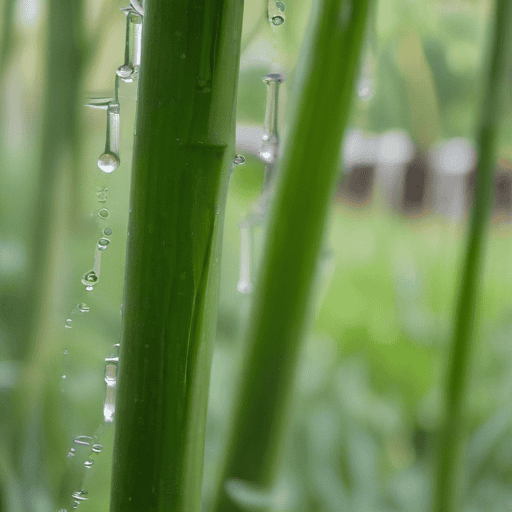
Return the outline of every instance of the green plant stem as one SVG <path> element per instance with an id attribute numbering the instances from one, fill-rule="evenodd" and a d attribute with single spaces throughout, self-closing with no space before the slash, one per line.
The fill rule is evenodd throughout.
<path id="1" fill-rule="evenodd" d="M 461 510 L 460 493 L 462 474 L 462 455 L 466 435 L 465 408 L 472 345 L 476 323 L 475 319 L 479 295 L 480 283 L 484 268 L 484 254 L 487 231 L 492 207 L 494 170 L 496 166 L 499 125 L 502 115 L 505 80 L 510 68 L 509 50 L 512 20 L 512 3 L 507 0 L 497 0 L 495 9 L 490 60 L 484 91 L 484 95 L 477 136 L 478 158 L 474 204 L 472 209 L 458 299 L 455 314 L 453 335 L 448 365 L 447 379 L 444 394 L 444 416 L 440 434 L 436 476 L 432 509 L 436 512 L 455 512 Z"/>
<path id="2" fill-rule="evenodd" d="M 317 3 L 306 55 L 302 58 L 301 80 L 295 100 L 295 109 L 284 150 L 275 197 L 270 217 L 264 251 L 247 333 L 248 350 L 232 427 L 232 433 L 215 510 L 219 512 L 238 511 L 243 509 L 231 499 L 225 489 L 225 483 L 232 479 L 241 480 L 263 491 L 270 492 L 274 484 L 289 418 L 295 371 L 302 341 L 304 337 L 311 304 L 311 293 L 338 170 L 340 149 L 349 114 L 371 0 L 342 1 L 338 0 L 324 0 Z"/>
<path id="3" fill-rule="evenodd" d="M 117 392 L 111 512 L 196 512 L 200 510 L 205 422 L 208 394 L 212 343 L 215 333 L 221 237 L 228 180 L 235 147 L 235 112 L 243 6 L 242 0 L 148 0 L 144 3 L 143 56 L 140 76 L 137 126 L 134 151 L 119 374 Z"/>

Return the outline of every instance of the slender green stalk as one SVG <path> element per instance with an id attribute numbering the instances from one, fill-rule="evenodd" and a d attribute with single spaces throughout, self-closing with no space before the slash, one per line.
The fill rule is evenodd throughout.
<path id="1" fill-rule="evenodd" d="M 267 234 L 263 259 L 254 299 L 248 330 L 248 352 L 235 411 L 232 434 L 222 475 L 222 485 L 215 508 L 217 512 L 238 511 L 244 509 L 232 499 L 228 488 L 239 479 L 262 492 L 270 492 L 274 484 L 290 413 L 291 398 L 297 361 L 310 310 L 311 293 L 338 170 L 340 148 L 350 109 L 371 0 L 324 0 L 318 2 L 306 55 L 303 60 L 295 109 L 286 143 Z M 257 510 L 268 508 L 262 504 Z"/>
<path id="2" fill-rule="evenodd" d="M 117 394 L 113 479 L 111 501 L 111 512 L 196 512 L 200 510 L 205 422 L 208 395 L 212 342 L 215 332 L 222 225 L 229 173 L 234 155 L 235 112 L 243 4 L 242 0 L 148 0 L 144 3 L 143 58 L 140 76 L 137 125 L 134 154 L 119 374 Z"/>
<path id="3" fill-rule="evenodd" d="M 444 398 L 444 416 L 440 436 L 433 504 L 433 510 L 437 512 L 455 512 L 461 510 L 460 497 L 460 485 L 462 477 L 462 455 L 466 431 L 465 416 L 465 400 L 467 391 L 468 375 L 471 359 L 471 346 L 474 339 L 476 307 L 478 302 L 480 283 L 484 267 L 484 251 L 492 204 L 494 170 L 496 165 L 499 124 L 502 114 L 503 97 L 505 80 L 510 68 L 509 50 L 512 20 L 512 2 L 505 0 L 497 0 L 495 9 L 490 60 L 477 138 L 478 159 L 474 205 L 472 210 L 459 291 L 459 296 L 455 312 L 454 327 Z"/>

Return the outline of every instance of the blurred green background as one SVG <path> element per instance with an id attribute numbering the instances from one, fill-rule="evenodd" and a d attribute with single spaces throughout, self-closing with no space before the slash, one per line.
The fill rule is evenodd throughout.
<path id="1" fill-rule="evenodd" d="M 108 510 L 112 441 L 112 428 L 103 422 L 104 361 L 119 340 L 136 84 L 121 84 L 121 167 L 108 177 L 97 169 L 96 162 L 105 144 L 105 111 L 83 107 L 79 110 L 80 145 L 74 157 L 58 157 L 63 171 L 47 207 L 59 212 L 52 237 L 57 271 L 43 301 L 51 304 L 51 312 L 40 321 L 48 338 L 35 353 L 25 335 L 31 306 L 28 268 L 41 256 L 33 242 L 35 205 L 41 191 L 39 166 L 43 125 L 41 119 L 47 63 L 46 38 L 52 27 L 44 0 L 2 0 L 2 46 L 0 50 L 0 405 L 0 511 L 16 510 L 19 495 L 29 496 L 27 510 L 50 510 L 47 487 L 57 486 L 73 469 L 65 454 L 77 435 L 97 436 L 103 447 L 82 481 L 90 499 L 79 504 L 83 512 Z M 280 511 L 428 511 L 431 476 L 429 466 L 439 420 L 439 405 L 466 224 L 429 210 L 412 218 L 390 209 L 376 199 L 359 206 L 338 199 L 334 205 L 329 234 L 334 270 L 323 282 L 325 293 L 301 359 L 294 419 L 276 499 Z M 491 1 L 379 0 L 370 30 L 362 68 L 362 85 L 349 125 L 378 135 L 396 127 L 406 130 L 423 154 L 436 142 L 457 136 L 472 140 L 480 96 L 479 84 L 487 48 Z M 510 293 L 512 284 L 510 211 L 493 222 L 487 253 L 468 412 L 470 435 L 467 447 L 464 511 L 506 511 L 512 508 L 512 312 Z M 260 195 L 264 164 L 248 153 L 246 164 L 234 169 L 227 203 L 217 337 L 213 365 L 205 457 L 205 504 L 210 498 L 214 477 L 224 443 L 243 345 L 243 332 L 251 297 L 237 292 L 239 273 L 239 223 Z M 264 1 L 246 0 L 242 59 L 239 88 L 238 120 L 241 125 L 263 125 L 266 92 L 261 77 L 273 69 L 288 74 L 281 93 L 280 118 L 282 132 L 286 131 L 287 109 L 311 2 L 286 2 L 286 23 L 278 29 L 269 28 Z M 123 62 L 124 20 L 118 2 L 94 0 L 84 4 L 83 25 L 91 50 L 78 87 L 80 100 L 112 95 L 115 70 Z M 13 440 L 14 410 L 20 397 L 14 390 L 23 377 L 31 387 L 44 381 L 47 392 L 33 395 L 55 404 L 52 414 L 45 413 L 43 434 Z M 80 277 L 94 265 L 97 241 L 106 226 L 112 229 L 111 244 L 101 255 L 101 279 L 92 292 L 85 291 Z M 502 159 L 512 159 L 512 120 L 509 94 L 499 153 Z M 35 463 L 42 449 L 54 463 L 42 484 Z M 108 187 L 109 219 L 99 218 L 98 188 Z M 23 374 L 25 352 L 32 353 L 34 381 Z M 86 302 L 91 311 L 81 315 L 75 305 Z"/>

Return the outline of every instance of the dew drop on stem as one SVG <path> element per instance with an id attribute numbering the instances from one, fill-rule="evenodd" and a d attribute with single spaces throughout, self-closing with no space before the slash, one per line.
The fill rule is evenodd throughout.
<path id="1" fill-rule="evenodd" d="M 112 235 L 112 231 L 113 232 L 111 228 L 109 227 L 107 227 L 103 230 L 103 234 L 104 236 L 108 236 Z"/>
<path id="2" fill-rule="evenodd" d="M 101 218 L 105 220 L 109 218 L 110 214 L 108 209 L 107 208 L 103 208 L 99 210 L 98 214 L 100 217 Z"/>
<path id="3" fill-rule="evenodd" d="M 110 243 L 110 239 L 106 238 L 103 237 L 99 239 L 98 242 L 97 246 L 100 251 L 103 251 L 107 249 Z"/>
<path id="4" fill-rule="evenodd" d="M 233 163 L 236 165 L 243 165 L 246 161 L 246 160 L 245 156 L 241 155 L 236 155 L 234 159 L 233 158 Z"/>
<path id="5" fill-rule="evenodd" d="M 82 278 L 82 282 L 85 286 L 87 291 L 91 291 L 95 285 L 96 285 L 99 280 L 98 276 L 94 270 L 93 270 L 86 272 Z"/>
<path id="6" fill-rule="evenodd" d="M 79 303 L 77 306 L 78 310 L 82 313 L 87 313 L 90 311 L 90 307 L 85 303 Z"/>

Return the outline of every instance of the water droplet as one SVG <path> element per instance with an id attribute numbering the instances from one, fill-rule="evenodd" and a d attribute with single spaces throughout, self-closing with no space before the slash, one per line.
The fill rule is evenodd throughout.
<path id="1" fill-rule="evenodd" d="M 76 491 L 72 493 L 72 498 L 79 501 L 86 501 L 88 498 L 88 491 L 87 491 L 84 489 L 80 491 Z"/>
<path id="2" fill-rule="evenodd" d="M 90 446 L 92 441 L 92 437 L 88 436 L 79 436 L 74 439 L 75 444 L 86 446 Z"/>
<path id="3" fill-rule="evenodd" d="M 100 453 L 102 451 L 103 447 L 103 445 L 99 444 L 94 444 L 92 451 L 96 453 Z"/>
<path id="4" fill-rule="evenodd" d="M 100 238 L 97 245 L 98 249 L 102 251 L 106 250 L 109 244 L 110 244 L 110 240 L 106 238 Z"/>
<path id="5" fill-rule="evenodd" d="M 110 214 L 108 209 L 104 208 L 103 208 L 99 210 L 98 214 L 102 219 L 106 219 L 110 217 L 109 216 Z"/>
<path id="6" fill-rule="evenodd" d="M 86 286 L 86 290 L 91 291 L 93 286 L 96 285 L 99 279 L 97 275 L 94 271 L 95 270 L 92 270 L 88 272 L 82 277 L 82 283 Z"/>
<path id="7" fill-rule="evenodd" d="M 112 235 L 112 229 L 110 227 L 106 227 L 103 231 L 103 235 L 108 236 Z"/>
<path id="8" fill-rule="evenodd" d="M 90 311 L 90 308 L 87 304 L 83 303 L 79 303 L 77 306 L 78 310 L 82 313 L 86 313 Z"/>
<path id="9" fill-rule="evenodd" d="M 75 448 L 71 448 L 67 455 L 67 458 L 70 459 L 74 457 L 75 455 Z"/>
<path id="10" fill-rule="evenodd" d="M 278 26 L 283 24 L 285 20 L 284 21 L 284 17 L 280 15 L 276 15 L 271 18 L 272 23 L 274 26 Z"/>
<path id="11" fill-rule="evenodd" d="M 97 193 L 96 193 L 98 198 L 98 202 L 103 203 L 104 203 L 107 201 L 108 195 L 108 187 L 98 187 L 97 189 Z"/>
<path id="12" fill-rule="evenodd" d="M 65 327 L 70 329 L 71 327 L 72 329 L 72 320 L 71 318 L 67 318 L 65 323 Z"/>
<path id="13" fill-rule="evenodd" d="M 236 155 L 234 159 L 233 158 L 233 163 L 236 165 L 243 165 L 246 161 L 246 160 L 245 156 L 241 155 Z"/>
<path id="14" fill-rule="evenodd" d="M 74 502 L 73 500 L 72 507 L 75 509 L 77 509 L 80 503 L 80 502 L 75 500 Z"/>
<path id="15" fill-rule="evenodd" d="M 110 173 L 114 171 L 119 167 L 120 161 L 118 157 L 113 153 L 103 153 L 98 159 L 98 165 L 99 169 L 106 173 Z"/>
<path id="16" fill-rule="evenodd" d="M 63 353 L 66 357 L 68 354 L 68 350 L 64 350 Z"/>
<path id="17" fill-rule="evenodd" d="M 67 378 L 67 377 L 64 373 L 61 378 L 63 379 L 63 380 Z"/>
<path id="18" fill-rule="evenodd" d="M 94 460 L 90 459 L 89 459 L 84 462 L 84 466 L 88 469 L 94 464 Z"/>
<path id="19" fill-rule="evenodd" d="M 282 12 L 286 11 L 285 10 L 285 6 L 283 2 L 281 1 L 277 1 L 276 4 L 276 8 Z"/>

